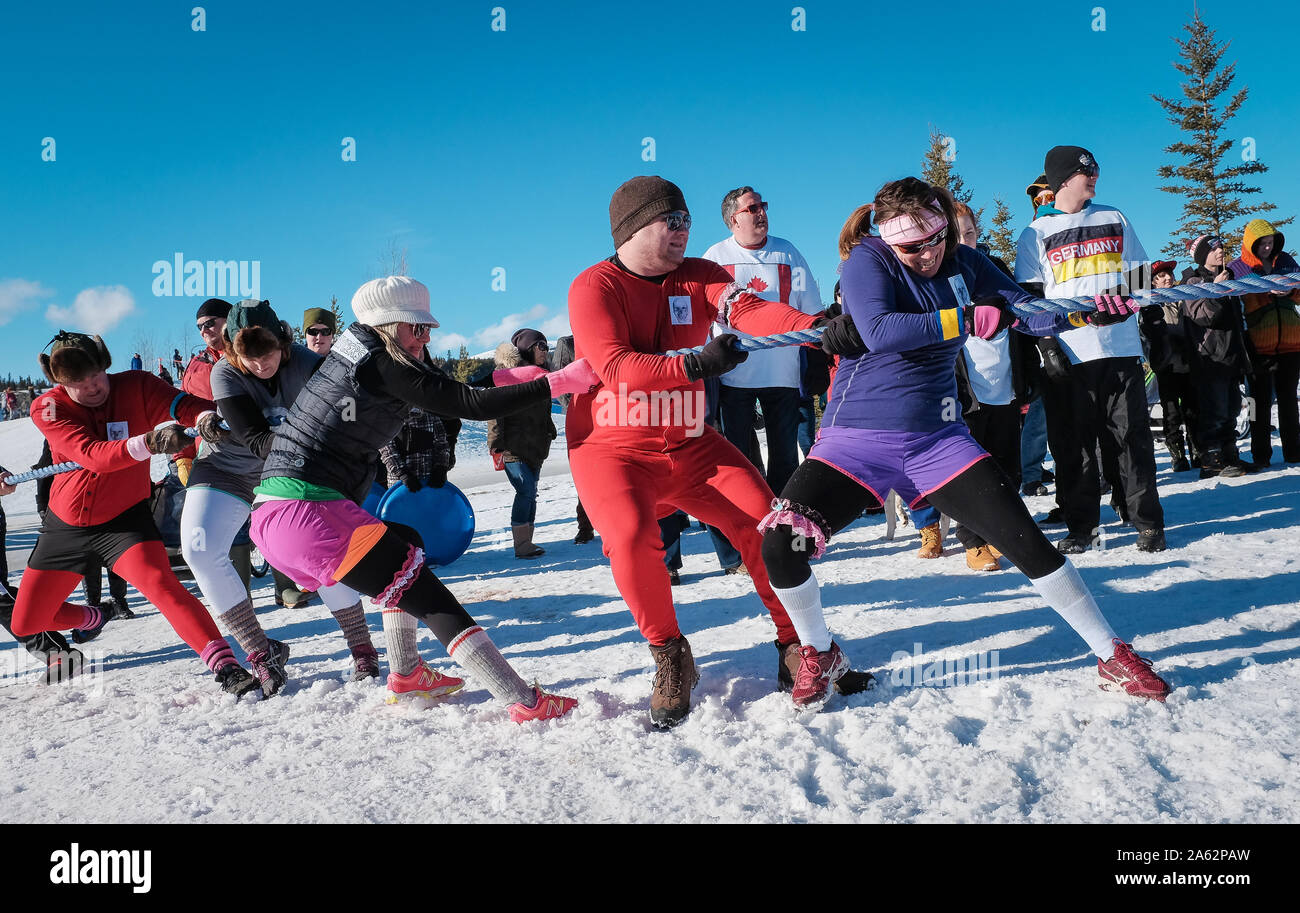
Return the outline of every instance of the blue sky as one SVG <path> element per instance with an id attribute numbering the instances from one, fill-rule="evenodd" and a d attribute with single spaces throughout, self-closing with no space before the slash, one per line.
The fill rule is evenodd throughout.
<path id="1" fill-rule="evenodd" d="M 837 234 L 847 214 L 887 180 L 918 172 L 931 124 L 956 140 L 956 168 L 990 216 L 995 193 L 1009 202 L 1021 228 L 1029 214 L 1023 187 L 1040 172 L 1045 149 L 1060 142 L 1089 146 L 1103 167 L 1098 200 L 1123 207 L 1152 254 L 1173 230 L 1180 202 L 1156 189 L 1163 147 L 1177 137 L 1149 93 L 1176 94 L 1180 77 L 1170 65 L 1192 2 L 917 4 L 803 2 L 806 31 L 792 30 L 794 2 L 611 4 L 519 2 L 449 3 L 206 3 L 204 32 L 191 29 L 194 3 L 12 3 L 5 9 L 0 52 L 0 374 L 37 372 L 36 353 L 58 326 L 102 331 L 122 368 L 138 346 L 194 348 L 193 314 L 203 297 L 154 296 L 154 262 L 174 258 L 258 262 L 261 293 L 291 322 L 336 294 L 345 306 L 360 283 L 381 273 L 387 250 L 406 248 L 410 274 L 429 285 L 440 327 L 432 346 L 486 350 L 524 324 L 556 334 L 566 325 L 566 293 L 573 276 L 612 252 L 607 207 L 612 189 L 634 174 L 659 173 L 682 186 L 694 217 L 689 253 L 697 255 L 725 235 L 718 204 L 728 188 L 750 183 L 770 201 L 772 230 L 804 251 L 826 298 L 835 280 Z M 1271 170 L 1260 183 L 1284 214 L 1300 209 L 1292 84 L 1280 77 L 1271 29 L 1222 0 L 1199 4 L 1252 93 L 1231 131 L 1250 138 Z M 343 161 L 343 138 L 355 138 L 356 161 Z M 492 30 L 494 5 L 505 9 L 505 31 Z M 54 138 L 55 161 L 42 161 L 44 138 Z M 655 161 L 643 161 L 644 138 L 653 137 Z M 496 268 L 505 270 L 505 291 L 492 289 Z M 1092 28 L 1102 7 L 1106 30 Z"/>

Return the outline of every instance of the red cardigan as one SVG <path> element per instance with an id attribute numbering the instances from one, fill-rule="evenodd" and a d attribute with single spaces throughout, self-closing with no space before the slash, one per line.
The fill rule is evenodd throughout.
<path id="1" fill-rule="evenodd" d="M 93 409 L 76 404 L 61 385 L 36 398 L 31 410 L 32 421 L 50 443 L 53 462 L 75 461 L 84 468 L 54 476 L 49 507 L 63 521 L 74 526 L 105 524 L 150 495 L 150 460 L 138 461 L 127 452 L 126 439 L 149 431 L 163 423 L 178 421 L 191 427 L 201 412 L 216 408 L 211 401 L 180 392 L 155 375 L 140 370 L 109 374 L 110 392 L 104 404 Z"/>

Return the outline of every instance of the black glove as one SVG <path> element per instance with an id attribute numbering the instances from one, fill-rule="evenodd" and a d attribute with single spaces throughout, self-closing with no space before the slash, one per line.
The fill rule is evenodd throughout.
<path id="1" fill-rule="evenodd" d="M 195 428 L 206 443 L 217 444 L 224 442 L 230 435 L 230 430 L 221 426 L 222 419 L 217 412 L 207 412 L 202 415 L 196 423 Z"/>
<path id="2" fill-rule="evenodd" d="M 441 488 L 446 484 L 447 480 L 448 468 L 444 467 L 434 467 L 431 472 L 427 483 L 434 488 Z"/>
<path id="3" fill-rule="evenodd" d="M 423 486 L 421 480 L 413 474 L 405 474 L 401 476 L 401 483 L 411 492 L 418 492 Z"/>
<path id="4" fill-rule="evenodd" d="M 726 373 L 747 359 L 749 353 L 735 347 L 739 337 L 731 332 L 714 338 L 704 348 L 702 352 L 684 355 L 684 369 L 688 379 L 693 382 L 702 378 L 719 376 Z"/>
<path id="5" fill-rule="evenodd" d="M 1051 337 L 1042 337 L 1037 342 L 1037 347 L 1042 358 L 1044 373 L 1050 381 L 1057 382 L 1069 381 L 1070 373 L 1070 362 L 1057 340 Z"/>
<path id="6" fill-rule="evenodd" d="M 152 454 L 163 454 L 170 455 L 182 451 L 192 443 L 192 439 L 185 432 L 184 425 L 173 423 L 148 432 L 144 438 L 147 449 Z"/>
<path id="7" fill-rule="evenodd" d="M 868 351 L 850 315 L 842 314 L 821 324 L 825 328 L 821 340 L 821 347 L 829 356 L 858 357 L 867 354 Z"/>

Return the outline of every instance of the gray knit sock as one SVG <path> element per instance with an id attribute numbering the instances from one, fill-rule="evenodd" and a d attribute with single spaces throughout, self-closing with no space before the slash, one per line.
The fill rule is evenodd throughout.
<path id="1" fill-rule="evenodd" d="M 359 599 L 357 603 L 331 613 L 338 624 L 345 638 L 350 651 L 355 655 L 359 649 L 368 652 L 374 652 L 366 617 Z"/>
<path id="2" fill-rule="evenodd" d="M 474 625 L 457 635 L 448 646 L 448 653 L 459 664 L 473 675 L 481 679 L 491 694 L 497 699 L 507 703 L 521 703 L 531 707 L 537 700 L 534 690 L 523 681 L 500 653 L 487 634 L 480 626 Z"/>
<path id="3" fill-rule="evenodd" d="M 1099 609 L 1097 604 L 1072 563 L 1067 558 L 1062 567 L 1049 574 L 1031 581 L 1044 599 L 1086 642 L 1094 654 L 1104 661 L 1110 661 L 1114 651 L 1112 642 L 1117 636 Z"/>
<path id="4" fill-rule="evenodd" d="M 418 664 L 420 660 L 417 644 L 418 619 L 409 613 L 395 607 L 383 609 L 382 614 L 383 627 L 386 641 L 387 659 L 390 671 L 399 675 L 409 674 Z"/>
<path id="5" fill-rule="evenodd" d="M 219 621 L 223 624 L 246 654 L 269 649 L 268 639 L 254 612 L 251 598 L 246 598 L 237 605 L 218 616 Z"/>

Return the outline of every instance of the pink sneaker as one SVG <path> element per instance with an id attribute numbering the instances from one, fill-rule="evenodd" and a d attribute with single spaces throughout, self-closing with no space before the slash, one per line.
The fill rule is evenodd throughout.
<path id="1" fill-rule="evenodd" d="M 800 647 L 800 664 L 791 694 L 794 706 L 802 711 L 818 711 L 830 697 L 830 686 L 849 670 L 849 663 L 837 644 L 832 642 L 829 651 L 819 652 L 812 644 Z"/>
<path id="2" fill-rule="evenodd" d="M 555 719 L 565 715 L 579 703 L 575 699 L 546 693 L 534 684 L 535 703 L 530 707 L 521 702 L 512 703 L 509 708 L 510 719 L 517 723 L 535 720 Z"/>
<path id="3" fill-rule="evenodd" d="M 1131 646 L 1116 638 L 1113 642 L 1115 656 L 1107 663 L 1098 659 L 1099 687 L 1103 690 L 1164 702 L 1171 689 L 1167 683 L 1151 670 L 1152 662 L 1136 654 Z"/>
<path id="4" fill-rule="evenodd" d="M 459 690 L 465 685 L 462 679 L 441 674 L 422 661 L 407 675 L 400 675 L 390 672 L 387 679 L 387 687 L 390 692 L 385 701 L 390 704 L 396 703 L 402 698 L 419 697 L 429 699 L 444 696 Z"/>

